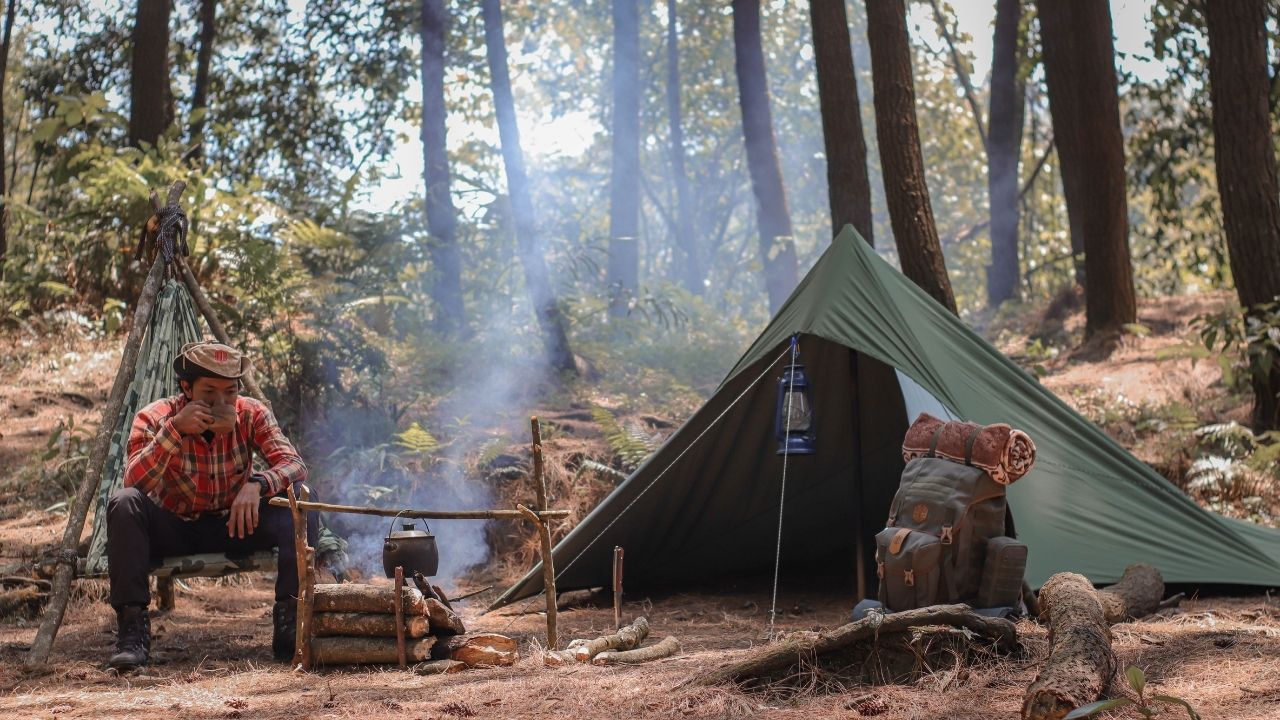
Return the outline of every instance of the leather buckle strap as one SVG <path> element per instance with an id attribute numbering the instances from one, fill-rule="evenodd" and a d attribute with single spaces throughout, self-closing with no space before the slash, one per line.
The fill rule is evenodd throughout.
<path id="1" fill-rule="evenodd" d="M 936 429 L 931 440 L 930 448 L 926 456 L 931 458 L 936 457 L 936 449 L 939 442 L 941 433 L 945 427 L 945 423 L 939 425 Z"/>
<path id="2" fill-rule="evenodd" d="M 975 425 L 966 442 L 965 457 L 965 465 L 970 466 L 972 462 L 972 452 L 977 438 L 984 426 L 980 425 Z"/>
<path id="3" fill-rule="evenodd" d="M 889 552 L 894 555 L 897 555 L 901 550 L 904 542 L 911 532 L 911 530 L 906 528 L 900 528 L 894 535 L 889 546 Z"/>
<path id="4" fill-rule="evenodd" d="M 908 587 L 913 587 L 915 584 L 914 573 L 914 569 L 908 569 L 904 571 L 904 584 Z"/>
<path id="5" fill-rule="evenodd" d="M 943 545 L 950 545 L 954 542 L 953 537 L 953 526 L 944 525 L 941 529 L 940 542 Z"/>

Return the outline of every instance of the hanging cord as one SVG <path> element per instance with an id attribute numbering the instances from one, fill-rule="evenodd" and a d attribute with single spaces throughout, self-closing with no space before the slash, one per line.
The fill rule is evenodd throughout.
<path id="1" fill-rule="evenodd" d="M 720 422 L 727 413 L 785 357 L 794 351 L 790 347 L 773 360 L 718 416 L 696 437 L 651 481 L 580 551 L 562 568 L 555 574 L 554 579 L 558 581 L 562 576 L 575 563 L 628 511 L 676 464 L 714 427 Z M 546 591 L 545 587 L 541 591 L 527 599 L 518 609 L 504 628 L 509 628 L 531 603 L 544 595 Z"/>
<path id="2" fill-rule="evenodd" d="M 782 537 L 787 469 L 789 454 L 789 445 L 785 444 L 789 437 L 794 384 L 794 368 L 798 354 L 798 343 L 797 336 L 793 335 L 791 339 L 790 350 L 791 357 L 784 426 L 784 443 L 779 506 L 777 538 L 775 556 L 775 570 L 774 574 L 768 636 L 771 641 L 774 636 L 774 624 L 776 616 Z"/>

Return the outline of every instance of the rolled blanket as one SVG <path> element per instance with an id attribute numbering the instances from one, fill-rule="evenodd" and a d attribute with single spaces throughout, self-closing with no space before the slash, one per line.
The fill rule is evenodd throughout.
<path id="1" fill-rule="evenodd" d="M 1002 423 L 983 426 L 968 422 L 948 422 L 922 412 L 909 428 L 904 438 L 903 449 L 904 460 L 927 456 L 933 446 L 935 433 L 940 429 L 934 455 L 962 464 L 966 463 L 966 447 L 976 431 L 968 464 L 986 471 L 996 482 L 1006 485 L 1013 483 L 1032 469 L 1036 453 L 1035 444 L 1027 434 Z"/>

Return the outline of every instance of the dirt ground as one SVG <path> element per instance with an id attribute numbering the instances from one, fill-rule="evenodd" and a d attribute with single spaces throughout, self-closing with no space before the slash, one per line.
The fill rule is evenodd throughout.
<path id="1" fill-rule="evenodd" d="M 679 656 L 639 667 L 543 666 L 544 620 L 538 601 L 517 612 L 479 613 L 498 589 L 463 603 L 470 629 L 508 634 L 520 640 L 521 660 L 515 667 L 472 671 L 450 676 L 420 677 L 391 668 L 333 669 L 305 675 L 269 659 L 272 575 L 260 572 L 221 580 L 194 579 L 179 588 L 177 609 L 153 619 L 155 664 L 122 677 L 105 669 L 115 626 L 103 581 L 80 581 L 47 670 L 29 674 L 21 662 L 35 634 L 35 620 L 0 620 L 0 717 L 187 718 L 532 718 L 693 717 L 961 719 L 1018 718 L 1022 695 L 1048 653 L 1046 629 L 1026 620 L 1018 625 L 1024 653 L 984 664 L 941 663 L 913 684 L 889 687 L 845 686 L 836 678 L 811 671 L 796 677 L 790 689 L 745 692 L 732 688 L 692 689 L 677 687 L 694 673 L 743 655 L 766 640 L 770 591 L 765 587 L 708 589 L 697 593 L 631 596 L 624 615 L 648 617 L 654 636 L 676 635 L 683 647 Z M 1280 598 L 1257 596 L 1192 598 L 1175 611 L 1113 628 L 1120 664 L 1143 667 L 1152 691 L 1185 698 L 1206 718 L 1280 720 Z M 22 478 L 59 423 L 94 424 L 116 363 L 115 342 L 19 336 L 0 338 L 9 351 L 0 358 L 0 569 L 30 561 L 60 536 L 66 516 L 45 510 L 47 499 Z M 1215 364 L 1152 360 L 1156 348 L 1182 342 L 1189 316 L 1217 307 L 1217 297 L 1143 303 L 1141 319 L 1153 336 L 1128 338 L 1105 363 L 1066 354 L 1047 360 L 1046 384 L 1078 407 L 1101 394 L 1152 406 L 1176 400 L 1203 404 L 1219 401 Z M 782 584 L 778 630 L 811 630 L 842 625 L 849 611 L 849 595 L 791 582 Z M 561 640 L 598 634 L 612 627 L 611 609 L 578 601 L 560 613 Z M 1079 314 L 1066 317 L 1064 332 L 1070 332 Z"/>

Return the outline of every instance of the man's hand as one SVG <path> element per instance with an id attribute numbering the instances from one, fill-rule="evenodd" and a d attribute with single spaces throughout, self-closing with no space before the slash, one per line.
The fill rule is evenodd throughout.
<path id="1" fill-rule="evenodd" d="M 253 533 L 257 526 L 259 519 L 259 503 L 261 495 L 261 484 L 250 481 L 245 483 L 237 494 L 231 505 L 227 526 L 229 537 L 243 538 Z"/>
<path id="2" fill-rule="evenodd" d="M 206 428 L 218 435 L 226 434 L 231 432 L 235 429 L 238 419 L 234 405 L 226 404 L 219 404 L 211 407 L 211 414 L 213 419 L 210 425 Z"/>
<path id="3" fill-rule="evenodd" d="M 211 406 L 201 401 L 190 401 L 174 416 L 173 421 L 174 428 L 183 435 L 194 435 L 204 432 L 214 422 Z"/>

